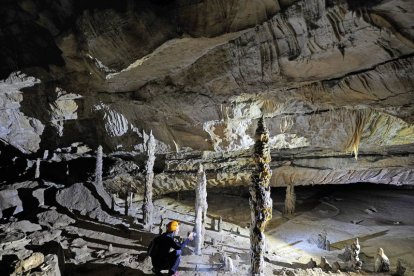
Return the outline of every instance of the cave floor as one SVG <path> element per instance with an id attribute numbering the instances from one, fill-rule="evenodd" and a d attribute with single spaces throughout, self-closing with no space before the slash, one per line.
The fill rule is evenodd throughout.
<path id="1" fill-rule="evenodd" d="M 401 259 L 407 268 L 405 275 L 414 275 L 414 214 L 414 190 L 395 190 L 379 185 L 370 186 L 360 185 L 363 187 L 341 187 L 322 192 L 321 188 L 305 187 L 297 191 L 297 203 L 295 216 L 287 218 L 282 215 L 284 195 L 284 189 L 274 189 L 272 195 L 274 208 L 273 217 L 267 228 L 268 253 L 266 257 L 270 275 L 277 274 L 280 269 L 287 268 L 295 269 L 299 268 L 306 269 L 308 263 L 311 258 L 319 263 L 321 256 L 325 256 L 330 263 L 337 261 L 342 265 L 346 265 L 337 255 L 344 253 L 344 248 L 358 238 L 361 245 L 361 251 L 360 258 L 363 262 L 363 270 L 368 273 L 373 272 L 374 260 L 378 247 L 382 247 L 391 261 L 392 271 L 396 269 L 397 260 Z M 249 233 L 247 226 L 250 220 L 249 198 L 215 193 L 208 198 L 209 207 L 208 212 L 210 216 L 221 216 L 229 223 L 224 227 L 228 252 L 232 252 L 233 258 L 238 259 L 237 255 L 241 256 L 242 262 L 236 266 L 247 272 L 248 257 Z M 179 212 L 183 213 L 191 211 L 194 198 L 191 194 L 187 194 L 184 199 L 167 203 Z M 324 232 L 331 245 L 329 251 L 318 248 L 317 244 L 318 236 Z M 236 254 L 232 247 L 235 243 L 240 250 Z M 240 235 L 232 234 L 239 231 Z"/>
<path id="2" fill-rule="evenodd" d="M 282 275 L 287 271 L 294 271 L 296 275 L 328 275 L 332 272 L 323 272 L 319 269 L 309 270 L 307 264 L 311 258 L 319 264 L 321 256 L 325 256 L 330 263 L 339 262 L 343 272 L 347 264 L 339 255 L 343 253 L 345 247 L 358 237 L 361 245 L 360 257 L 363 262 L 363 274 L 372 274 L 374 259 L 378 247 L 382 247 L 391 262 L 391 272 L 395 272 L 397 260 L 401 259 L 407 269 L 405 275 L 414 275 L 414 215 L 414 189 L 392 189 L 379 187 L 351 189 L 345 188 L 296 188 L 297 203 L 295 216 L 289 218 L 282 216 L 284 189 L 272 189 L 273 206 L 273 217 L 268 225 L 266 234 L 268 249 L 265 256 L 265 275 Z M 97 221 L 81 215 L 76 215 L 76 222 L 61 228 L 61 235 L 56 238 L 63 246 L 65 263 L 63 275 L 151 275 L 151 262 L 146 256 L 146 249 L 150 241 L 158 234 L 161 215 L 164 219 L 164 224 L 173 219 L 181 222 L 180 236 L 184 237 L 194 227 L 194 193 L 179 193 L 179 198 L 174 194 L 157 198 L 154 202 L 156 211 L 154 226 L 151 232 L 145 231 L 138 221 L 141 217 L 141 201 L 136 197 L 129 212 L 129 216 L 115 215 L 116 219 L 124 221 L 122 225 L 114 225 Z M 184 250 L 179 271 L 181 275 L 247 275 L 249 266 L 249 232 L 250 210 L 247 196 L 237 196 L 224 193 L 212 192 L 208 194 L 209 207 L 206 228 L 205 247 L 201 256 L 193 255 L 191 245 Z M 236 271 L 232 273 L 224 272 L 221 258 L 223 253 L 232 258 Z M 326 232 L 326 237 L 331 243 L 331 251 L 318 248 L 318 235 Z M 121 214 L 124 210 L 123 201 L 118 199 L 116 208 Z M 222 231 L 218 233 L 217 224 L 219 215 L 223 218 Z M 53 229 L 43 229 L 42 233 L 50 235 Z M 55 209 L 55 207 L 43 206 L 41 211 Z M 341 272 L 335 275 L 352 275 L 356 273 Z M 1 228 L 9 227 L 13 224 L 2 224 Z M 29 250 L 37 247 L 29 244 Z M 42 251 L 49 245 L 41 245 Z"/>

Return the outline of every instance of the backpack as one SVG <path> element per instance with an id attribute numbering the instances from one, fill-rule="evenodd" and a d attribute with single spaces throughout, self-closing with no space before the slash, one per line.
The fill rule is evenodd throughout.
<path id="1" fill-rule="evenodd" d="M 159 240 L 161 236 L 157 236 L 151 241 L 147 249 L 147 255 L 151 257 L 155 257 L 157 255 L 159 246 Z"/>

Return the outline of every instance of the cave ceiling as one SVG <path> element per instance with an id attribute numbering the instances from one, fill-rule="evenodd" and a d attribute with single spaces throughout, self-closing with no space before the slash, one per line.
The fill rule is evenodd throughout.
<path id="1" fill-rule="evenodd" d="M 155 182 L 160 191 L 165 185 L 174 190 L 191 188 L 198 162 L 205 163 L 210 186 L 248 183 L 251 167 L 251 152 L 257 120 L 263 115 L 270 132 L 273 176 L 271 182 L 272 186 L 369 182 L 388 184 L 414 184 L 414 2 L 409 0 L 301 0 L 228 0 L 125 1 L 25 0 L 21 1 L 2 1 L 0 9 L 0 139 L 4 145 L 3 155 L 12 152 L 32 160 L 42 156 L 57 161 L 94 155 L 98 145 L 102 145 L 106 156 L 137 156 L 143 153 L 150 131 L 157 141 L 157 151 L 161 159 Z"/>

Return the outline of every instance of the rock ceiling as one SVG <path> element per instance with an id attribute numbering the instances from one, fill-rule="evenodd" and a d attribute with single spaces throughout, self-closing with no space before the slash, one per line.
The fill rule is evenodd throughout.
<path id="1" fill-rule="evenodd" d="M 106 185 L 117 188 L 128 182 L 140 189 L 138 182 L 142 181 L 140 159 L 148 134 L 152 131 L 157 141 L 158 161 L 155 183 L 158 191 L 192 188 L 198 163 L 203 162 L 208 173 L 209 186 L 248 184 L 251 167 L 251 151 L 257 119 L 263 115 L 271 133 L 273 176 L 271 182 L 275 186 L 292 183 L 299 185 L 367 182 L 391 184 L 414 184 L 414 2 L 407 0 L 301 0 L 229 0 L 123 1 L 25 0 L 20 1 L 5 1 L 0 8 L 1 27 L 0 38 L 0 139 L 3 143 L 1 158 L 5 169 L 16 167 L 19 159 L 26 159 L 24 169 L 27 176 L 36 158 L 43 158 L 46 170 L 50 164 L 92 157 L 98 145 L 102 145 L 112 168 L 108 169 Z"/>

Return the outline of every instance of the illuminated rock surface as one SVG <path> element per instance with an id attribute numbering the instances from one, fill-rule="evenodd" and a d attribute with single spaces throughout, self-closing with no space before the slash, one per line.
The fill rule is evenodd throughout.
<path id="1" fill-rule="evenodd" d="M 414 2 L 401 0 L 249 0 L 104 1 L 44 0 L 20 1 L 4 1 L 0 8 L 0 212 L 2 225 L 35 223 L 34 229 L 56 228 L 49 219 L 37 224 L 40 212 L 63 220 L 62 225 L 92 217 L 100 224 L 109 223 L 110 227 L 129 227 L 137 218 L 119 218 L 111 209 L 111 194 L 116 196 L 118 208 L 127 193 L 133 191 L 141 201 L 146 177 L 146 146 L 151 130 L 155 140 L 155 160 L 153 166 L 153 198 L 177 191 L 194 191 L 199 163 L 204 165 L 208 189 L 230 188 L 236 190 L 249 186 L 254 164 L 252 157 L 256 124 L 262 115 L 269 130 L 270 168 L 273 172 L 270 182 L 272 189 L 289 185 L 300 186 L 365 183 L 388 184 L 392 187 L 414 184 Z M 50 251 L 44 252 L 44 261 L 54 268 L 62 250 L 69 250 L 76 258 L 76 263 L 82 263 L 91 252 L 80 239 L 76 249 L 58 240 L 58 245 L 50 245 Z M 95 188 L 96 152 L 100 144 L 102 148 L 102 186 Z M 33 244 L 47 243 L 59 236 L 56 232 L 34 237 Z M 20 260 L 30 257 L 34 248 L 26 248 L 17 255 Z M 116 252 L 122 255 L 110 257 L 113 264 L 125 262 L 124 252 Z M 71 225 L 65 230 L 68 236 L 79 234 Z M 108 243 L 127 244 L 115 238 Z M 103 253 L 95 252 L 91 258 L 101 258 Z M 130 212 L 135 215 L 139 206 L 132 206 Z M 85 229 L 95 228 L 83 221 Z M 154 213 L 155 225 L 160 214 Z M 239 261 L 231 257 L 236 267 Z M 402 266 L 410 268 L 402 259 Z"/>

